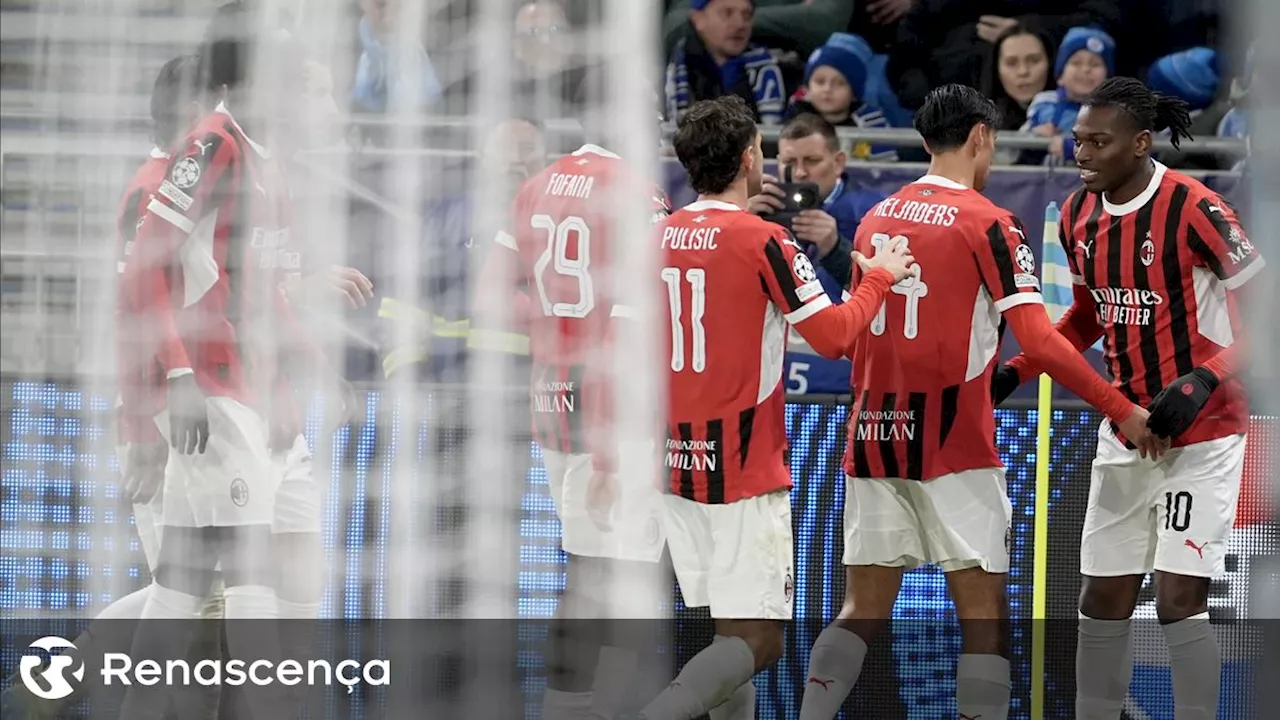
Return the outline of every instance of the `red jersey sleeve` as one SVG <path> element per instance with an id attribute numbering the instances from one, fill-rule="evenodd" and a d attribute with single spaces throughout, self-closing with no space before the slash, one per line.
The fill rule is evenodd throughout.
<path id="1" fill-rule="evenodd" d="M 761 276 L 770 299 L 782 312 L 786 321 L 795 325 L 832 305 L 819 280 L 815 269 L 809 259 L 790 232 L 780 226 L 769 224 L 771 232 L 760 246 L 758 258 Z"/>
<path id="2" fill-rule="evenodd" d="M 217 217 L 213 212 L 218 190 L 234 179 L 240 165 L 239 151 L 234 141 L 219 133 L 209 133 L 201 137 L 191 137 L 183 152 L 174 156 L 156 193 L 151 198 L 139 226 L 134 249 L 138 275 L 132 287 L 138 307 L 146 309 L 157 335 L 156 358 L 169 377 L 191 372 L 192 364 L 176 328 L 173 305 L 175 293 L 171 272 L 177 266 L 176 254 L 183 241 L 205 223 L 212 224 Z M 224 191 L 235 192 L 234 187 Z"/>
<path id="3" fill-rule="evenodd" d="M 1247 237 L 1233 208 L 1218 197 L 1208 195 L 1186 209 L 1184 213 L 1188 242 L 1202 264 L 1224 283 L 1229 290 L 1236 290 L 1260 271 L 1265 264 L 1263 258 Z"/>
<path id="4" fill-rule="evenodd" d="M 1024 304 L 1043 304 L 1033 251 L 1026 242 L 1025 232 L 1020 221 L 1011 214 L 1005 213 L 993 218 L 982 220 L 983 225 L 978 233 L 969 234 L 970 244 L 984 285 L 993 299 L 996 309 L 1002 313 L 1013 307 Z"/>

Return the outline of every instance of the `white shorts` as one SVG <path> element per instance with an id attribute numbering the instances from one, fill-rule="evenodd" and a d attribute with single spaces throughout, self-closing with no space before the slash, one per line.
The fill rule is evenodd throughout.
<path id="1" fill-rule="evenodd" d="M 909 569 L 928 564 L 937 564 L 945 573 L 978 566 L 988 573 L 1008 573 L 1012 510 L 1003 468 L 980 468 L 944 475 L 927 481 L 846 477 L 844 524 L 845 542 L 843 562 L 846 566 L 876 565 Z"/>
<path id="2" fill-rule="evenodd" d="M 708 607 L 714 619 L 750 619 L 791 620 L 793 611 L 794 585 L 794 564 L 790 493 L 783 490 L 724 504 L 704 504 L 675 495 L 665 495 L 667 532 L 673 566 L 686 607 Z"/>
<path id="3" fill-rule="evenodd" d="M 1116 439 L 1107 421 L 1100 426 L 1097 453 L 1092 466 L 1090 490 L 1081 543 L 1081 573 L 1086 576 L 1103 577 L 1145 574 L 1154 570 L 1193 577 L 1217 577 L 1225 571 L 1226 542 L 1235 518 L 1247 442 L 1244 435 L 1234 435 L 1173 449 L 1157 461 L 1141 458 L 1137 451 L 1128 449 Z"/>
<path id="4" fill-rule="evenodd" d="M 542 454 L 552 497 L 562 527 L 562 546 L 565 552 L 573 555 L 655 563 L 660 559 L 665 542 L 662 515 L 661 493 L 656 482 L 660 476 L 653 442 L 644 442 L 624 442 L 619 445 L 619 476 L 620 496 L 615 504 L 612 531 L 602 531 L 588 516 L 586 494 L 592 471 L 591 455 L 587 454 L 567 454 L 543 449 Z"/>
<path id="5" fill-rule="evenodd" d="M 281 477 L 280 485 L 277 492 L 272 527 L 273 533 L 320 533 L 323 493 L 313 471 L 312 456 L 304 436 L 299 434 L 290 450 L 273 453 L 273 460 Z"/>
<path id="6" fill-rule="evenodd" d="M 282 474 L 269 449 L 267 424 L 260 414 L 237 401 L 224 397 L 208 397 L 206 403 L 209 425 L 209 436 L 206 450 L 203 454 L 183 455 L 171 451 L 165 474 L 163 512 L 165 525 L 173 527 L 226 527 L 252 525 L 272 525 L 275 513 L 276 497 Z M 156 419 L 161 432 L 168 442 L 167 412 Z"/>

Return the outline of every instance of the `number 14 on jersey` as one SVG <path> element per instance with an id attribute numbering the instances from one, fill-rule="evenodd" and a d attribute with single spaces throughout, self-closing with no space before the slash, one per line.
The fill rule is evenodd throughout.
<path id="1" fill-rule="evenodd" d="M 890 288 L 893 293 L 904 296 L 906 300 L 903 335 L 908 340 L 916 338 L 919 332 L 919 306 L 921 299 L 928 295 L 928 285 L 923 281 L 921 267 L 917 262 L 915 274 L 904 279 Z M 888 245 L 900 243 L 909 248 L 909 239 L 902 235 L 891 236 L 885 233 L 874 233 L 871 238 L 871 243 L 877 255 Z M 882 336 L 886 328 L 887 300 L 880 307 L 869 328 L 872 335 Z"/>

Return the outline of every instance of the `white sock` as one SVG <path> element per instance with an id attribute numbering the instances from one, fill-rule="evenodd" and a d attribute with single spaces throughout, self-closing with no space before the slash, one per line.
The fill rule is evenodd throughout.
<path id="1" fill-rule="evenodd" d="M 1210 622 L 1209 613 L 1205 612 L 1161 626 L 1167 641 L 1173 679 L 1175 714 L 1176 720 L 1216 720 L 1219 700 L 1222 666 L 1222 651 Z"/>
<path id="2" fill-rule="evenodd" d="M 146 599 L 130 650 L 130 657 L 164 659 L 184 657 L 204 599 L 161 586 L 153 582 L 149 588 Z M 167 709 L 171 694 L 163 685 L 148 687 L 134 683 L 126 692 L 120 711 L 120 717 L 135 720 L 148 720 L 162 717 Z M 152 622 L 159 620 L 188 621 L 178 623 Z"/>
<path id="3" fill-rule="evenodd" d="M 830 720 L 836 716 L 859 677 L 867 651 L 867 645 L 858 635 L 837 625 L 832 625 L 824 629 L 815 642 L 811 652 L 800 714 L 801 720 Z"/>
<path id="4" fill-rule="evenodd" d="M 542 717 L 546 720 L 585 720 L 593 718 L 592 707 L 592 692 L 573 693 L 547 688 L 544 692 L 542 707 Z"/>
<path id="5" fill-rule="evenodd" d="M 283 658 L 278 623 L 261 621 L 265 620 L 275 621 L 278 616 L 278 602 L 273 590 L 265 586 L 233 586 L 224 590 L 227 647 L 231 657 L 249 662 L 262 658 L 277 665 Z M 254 720 L 275 720 L 295 717 L 296 707 L 289 695 L 290 687 L 276 683 L 263 686 L 247 683 L 242 686 Z"/>
<path id="6" fill-rule="evenodd" d="M 719 706 L 708 710 L 709 720 L 755 720 L 755 706 L 756 690 L 752 681 L 748 681 L 738 688 L 733 694 L 729 700 Z"/>
<path id="7" fill-rule="evenodd" d="M 628 649 L 611 646 L 602 646 L 599 651 L 599 656 L 595 670 L 591 694 L 591 711 L 599 717 L 611 718 L 620 713 L 623 705 L 633 685 L 639 662 L 637 653 Z"/>
<path id="8" fill-rule="evenodd" d="M 1076 666 L 1076 720 L 1119 720 L 1132 677 L 1133 661 L 1129 619 L 1117 620 L 1100 620 L 1079 615 Z"/>
<path id="9" fill-rule="evenodd" d="M 149 593 L 151 586 L 149 585 L 114 601 L 103 609 L 94 620 L 136 620 L 141 618 Z M 84 647 L 77 643 L 77 647 Z"/>
<path id="10" fill-rule="evenodd" d="M 956 696 L 958 713 L 961 719 L 1007 720 L 1011 691 L 1010 668 L 1008 660 L 998 655 L 990 654 L 961 654 L 958 661 L 956 678 L 957 690 Z"/>
<path id="11" fill-rule="evenodd" d="M 672 683 L 641 712 L 645 720 L 691 720 L 726 702 L 741 685 L 750 681 L 755 673 L 755 659 L 752 650 L 742 638 L 717 635 L 711 645 L 690 659 Z"/>

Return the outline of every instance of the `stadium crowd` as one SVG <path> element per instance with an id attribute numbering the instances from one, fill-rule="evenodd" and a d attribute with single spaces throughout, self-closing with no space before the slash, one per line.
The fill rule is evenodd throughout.
<path id="1" fill-rule="evenodd" d="M 951 81 L 981 89 L 1003 112 L 1003 129 L 1051 138 L 1048 152 L 1005 154 L 1005 161 L 1034 164 L 1072 159 L 1069 129 L 1082 98 L 1112 75 L 1142 78 L 1156 90 L 1186 100 L 1196 115 L 1195 134 L 1243 138 L 1247 132 L 1243 115 L 1251 73 L 1248 47 L 1236 41 L 1225 0 L 1000 0 L 983 3 L 942 0 L 666 0 L 661 27 L 664 70 L 656 78 L 665 118 L 673 123 L 692 102 L 731 93 L 745 98 L 762 124 L 776 124 L 803 112 L 816 112 L 836 126 L 864 128 L 909 127 L 928 90 Z M 390 38 L 398 3 L 394 0 L 361 0 L 355 69 L 350 82 L 352 110 L 377 113 L 403 110 L 465 112 L 474 87 L 453 67 L 465 62 L 447 43 L 434 43 L 428 16 L 425 36 L 398 41 L 409 46 L 395 51 Z M 563 117 L 581 106 L 592 67 L 575 47 L 575 33 L 600 11 L 585 0 L 536 0 L 522 4 L 513 19 L 512 68 L 515 97 L 526 114 L 537 118 Z M 893 160 L 891 151 L 862 143 L 846 149 L 850 159 Z M 1185 167 L 1229 167 L 1234 158 L 1178 157 L 1176 164 Z"/>

